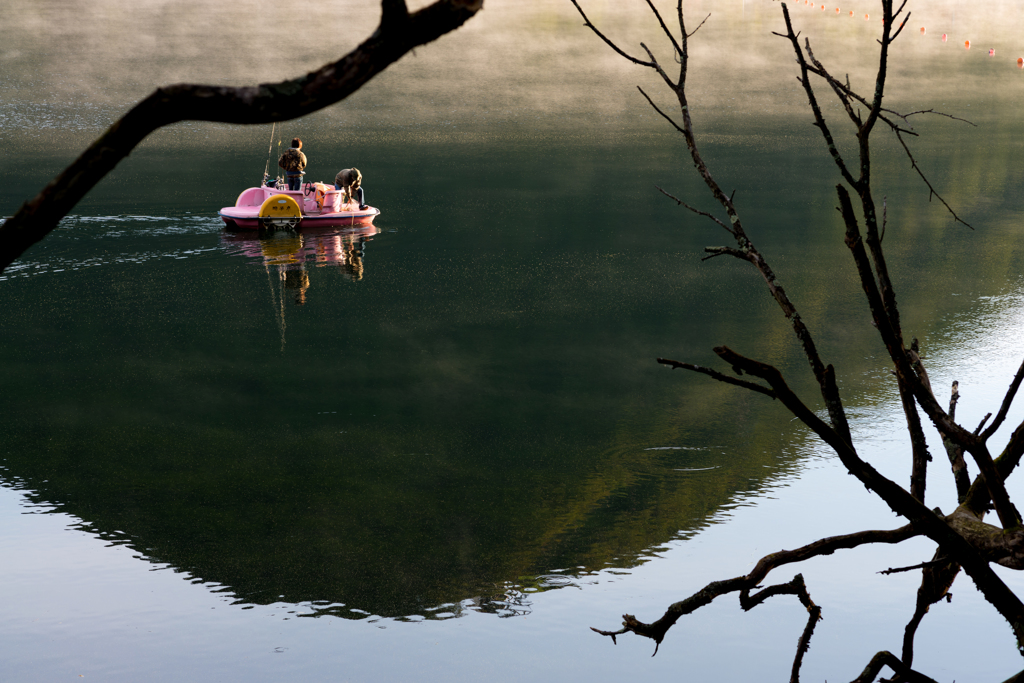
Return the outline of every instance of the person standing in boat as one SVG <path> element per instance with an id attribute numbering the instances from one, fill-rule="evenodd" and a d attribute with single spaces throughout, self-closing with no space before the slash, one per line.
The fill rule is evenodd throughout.
<path id="1" fill-rule="evenodd" d="M 368 208 L 364 199 L 364 192 L 361 186 L 362 177 L 360 171 L 356 168 L 351 168 L 340 171 L 335 178 L 335 189 L 343 192 L 343 199 L 344 203 L 348 203 L 355 197 L 358 202 L 360 211 Z"/>
<path id="2" fill-rule="evenodd" d="M 303 172 L 307 164 L 307 158 L 301 151 L 302 141 L 297 137 L 292 140 L 291 147 L 280 155 L 278 164 L 285 172 L 289 190 L 299 190 L 301 187 Z"/>

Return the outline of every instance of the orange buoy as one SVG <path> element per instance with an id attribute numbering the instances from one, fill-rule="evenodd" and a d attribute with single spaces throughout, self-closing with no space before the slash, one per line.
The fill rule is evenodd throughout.
<path id="1" fill-rule="evenodd" d="M 853 17 L 854 15 L 854 11 L 851 10 L 849 13 L 849 16 Z"/>
<path id="2" fill-rule="evenodd" d="M 867 14 L 864 15 L 865 20 L 869 20 L 869 15 Z"/>
<path id="3" fill-rule="evenodd" d="M 968 40 L 966 40 L 964 44 L 965 45 L 965 49 L 970 49 L 970 41 Z"/>
<path id="4" fill-rule="evenodd" d="M 836 11 L 837 14 L 841 13 L 840 12 L 840 8 L 837 7 L 835 11 Z"/>
<path id="5" fill-rule="evenodd" d="M 1024 57 L 1020 57 L 1022 58 L 1018 58 L 1017 63 L 1018 67 L 1020 68 L 1024 68 Z"/>
<path id="6" fill-rule="evenodd" d="M 926 34 L 926 30 L 925 27 L 921 27 L 920 30 L 921 35 L 925 35 Z"/>

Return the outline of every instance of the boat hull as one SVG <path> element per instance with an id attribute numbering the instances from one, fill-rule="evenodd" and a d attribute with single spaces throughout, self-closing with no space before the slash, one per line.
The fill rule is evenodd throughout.
<path id="1" fill-rule="evenodd" d="M 258 230 L 261 226 L 260 210 L 263 204 L 270 196 L 287 195 L 297 202 L 302 211 L 302 217 L 298 227 L 350 227 L 370 225 L 380 211 L 372 206 L 361 210 L 355 202 L 344 203 L 340 192 L 331 189 L 325 192 L 321 202 L 317 201 L 315 193 L 306 194 L 303 190 L 294 191 L 282 190 L 266 187 L 256 187 L 247 189 L 240 194 L 234 206 L 223 208 L 217 212 L 229 229 L 246 230 Z"/>

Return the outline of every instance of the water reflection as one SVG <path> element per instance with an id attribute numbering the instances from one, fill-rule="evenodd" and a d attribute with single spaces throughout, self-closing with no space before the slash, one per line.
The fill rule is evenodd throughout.
<path id="1" fill-rule="evenodd" d="M 380 230 L 373 225 L 350 228 L 305 228 L 300 231 L 279 231 L 261 234 L 257 231 L 245 232 L 224 232 L 221 237 L 222 245 L 228 254 L 245 256 L 258 261 L 268 268 L 274 267 L 281 272 L 300 270 L 304 272 L 310 267 L 339 267 L 348 279 L 354 281 L 362 280 L 364 276 L 363 258 L 366 246 Z"/>

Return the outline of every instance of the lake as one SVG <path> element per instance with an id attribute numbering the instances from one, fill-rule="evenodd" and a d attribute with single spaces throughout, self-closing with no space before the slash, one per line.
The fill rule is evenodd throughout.
<path id="1" fill-rule="evenodd" d="M 720 259 L 701 262 L 704 246 L 727 243 L 721 229 L 661 196 L 656 185 L 708 211 L 713 208 L 676 135 L 635 90 L 637 84 L 669 107 L 656 79 L 616 57 L 585 27 L 567 0 L 488 1 L 485 10 L 456 32 L 403 58 L 349 99 L 323 112 L 275 127 L 182 123 L 153 134 L 90 193 L 53 233 L 0 275 L 0 412 L 0 680 L 590 680 L 684 674 L 694 680 L 784 680 L 807 613 L 795 601 L 779 597 L 745 614 L 730 595 L 678 623 L 652 660 L 653 643 L 626 635 L 617 647 L 588 628 L 616 629 L 624 612 L 648 621 L 710 581 L 745 574 L 762 555 L 827 536 L 901 523 L 843 471 L 828 449 L 772 400 L 656 364 L 662 356 L 724 368 L 710 349 L 721 344 L 780 367 L 816 410 L 813 380 L 785 322 L 752 269 Z M 1020 18 L 1013 2 L 973 5 L 947 0 L 917 7 L 891 58 L 889 106 L 907 111 L 937 108 L 978 124 L 915 116 L 914 154 L 938 191 L 975 230 L 956 224 L 913 173 L 892 137 L 877 132 L 875 194 L 888 200 L 887 242 L 907 335 L 921 339 L 934 387 L 960 382 L 959 418 L 968 426 L 996 407 L 1024 352 L 1024 255 L 1018 245 L 1022 215 Z M 909 447 L 885 353 L 869 320 L 834 207 L 837 174 L 814 127 L 785 41 L 779 2 L 694 0 L 685 7 L 692 26 L 710 14 L 691 47 L 691 99 L 699 140 L 712 171 L 736 198 L 748 233 L 773 265 L 838 375 L 862 456 L 904 486 L 909 478 Z M 87 17 L 71 0 L 13 1 L 0 57 L 0 215 L 10 215 L 126 110 L 158 85 L 184 81 L 246 84 L 293 77 L 341 56 L 374 30 L 379 10 L 373 2 L 135 3 L 96 2 Z M 773 583 L 802 572 L 823 616 L 804 667 L 804 680 L 852 680 L 878 649 L 898 650 L 920 577 L 876 572 L 930 559 L 931 545 L 916 540 L 894 548 L 861 548 L 774 572 Z M 216 212 L 259 179 L 293 135 L 303 138 L 309 179 L 329 181 L 341 167 L 361 168 L 368 202 L 382 210 L 372 229 L 258 236 L 226 232 Z M 1002 680 L 1021 668 L 1010 630 L 962 576 L 950 604 L 936 604 L 918 633 L 916 665 L 936 680 Z M 792 2 L 792 15 L 820 58 L 869 94 L 879 7 L 817 8 Z M 644 2 L 585 2 L 595 22 L 633 50 L 642 41 L 670 60 Z M 936 438 L 928 504 L 952 510 L 956 496 Z M 838 125 L 843 112 L 828 101 L 826 116 Z M 1024 580 L 1001 571 L 1018 592 Z"/>

